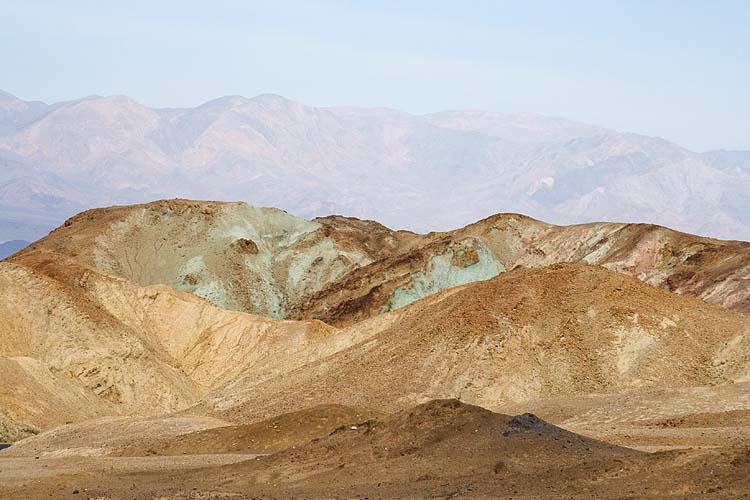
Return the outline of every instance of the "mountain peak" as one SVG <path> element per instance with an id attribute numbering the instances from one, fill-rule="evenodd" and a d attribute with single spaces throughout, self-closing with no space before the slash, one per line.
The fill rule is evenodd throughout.
<path id="1" fill-rule="evenodd" d="M 0 167 L 8 182 L 33 168 L 44 179 L 64 178 L 72 190 L 66 197 L 81 207 L 176 197 L 205 197 L 259 201 L 308 218 L 335 213 L 379 220 L 387 226 L 421 232 L 448 230 L 500 211 L 520 212 L 561 224 L 598 220 L 640 220 L 725 238 L 750 238 L 747 198 L 747 159 L 741 155 L 697 155 L 668 142 L 532 113 L 502 113 L 478 111 L 457 111 L 429 114 L 411 114 L 384 108 L 312 107 L 270 92 L 255 96 L 227 95 L 192 108 L 151 109 L 123 95 L 97 96 L 49 105 L 20 101 L 3 92 L 0 96 Z M 46 220 L 62 222 L 58 213 L 49 213 Z M 97 190 L 89 190 L 90 176 L 98 180 Z M 0 234 L 1 239 L 15 239 L 20 233 Z M 50 222 L 37 238 L 55 225 Z M 0 198 L 0 205 L 8 206 L 9 200 Z M 197 174 L 209 174 L 195 183 Z"/>
<path id="2" fill-rule="evenodd" d="M 0 102 L 15 101 L 21 100 L 19 98 L 12 94 L 1 89 L 0 90 Z"/>
<path id="3" fill-rule="evenodd" d="M 291 103 L 295 101 L 293 101 L 283 96 L 277 94 L 271 93 L 264 93 L 255 96 L 251 100 L 259 102 L 286 103 Z"/>

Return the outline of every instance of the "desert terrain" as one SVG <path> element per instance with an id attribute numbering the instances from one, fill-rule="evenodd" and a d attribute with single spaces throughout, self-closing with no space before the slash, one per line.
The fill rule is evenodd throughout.
<path id="1" fill-rule="evenodd" d="M 11 445 L 0 452 L 0 489 L 8 498 L 173 499 L 318 498 L 750 498 L 750 243 L 709 239 L 646 224 L 608 223 L 556 226 L 518 214 L 499 214 L 455 230 L 422 234 L 388 229 L 380 223 L 333 215 L 306 221 L 278 209 L 180 199 L 91 210 L 77 215 L 40 240 L 0 262 L 0 442 Z"/>

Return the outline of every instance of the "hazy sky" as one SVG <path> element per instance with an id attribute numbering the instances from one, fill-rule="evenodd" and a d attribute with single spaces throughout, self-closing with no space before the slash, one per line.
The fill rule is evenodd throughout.
<path id="1" fill-rule="evenodd" d="M 618 129 L 665 137 L 693 150 L 750 148 L 750 1 L 630 0 L 608 1 L 386 1 L 356 2 L 332 1 L 67 1 L 1 0 L 0 57 L 2 61 L 0 88 L 26 99 L 65 100 L 93 94 L 126 94 L 145 104 L 158 107 L 192 106 L 221 95 L 275 93 L 312 105 L 385 106 L 418 113 L 464 108 L 504 111 L 528 111 L 556 115 Z"/>

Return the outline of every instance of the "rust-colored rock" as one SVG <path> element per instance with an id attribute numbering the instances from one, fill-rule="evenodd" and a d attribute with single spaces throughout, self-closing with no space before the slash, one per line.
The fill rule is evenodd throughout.
<path id="1" fill-rule="evenodd" d="M 257 244 L 252 240 L 244 238 L 240 238 L 236 243 L 239 249 L 243 252 L 254 255 L 259 253 Z"/>

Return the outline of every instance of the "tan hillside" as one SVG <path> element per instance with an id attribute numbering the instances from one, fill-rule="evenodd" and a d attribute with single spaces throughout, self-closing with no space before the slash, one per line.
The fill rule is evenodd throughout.
<path id="1" fill-rule="evenodd" d="M 72 260 L 38 251 L 28 255 L 25 263 L 33 268 L 7 262 L 0 263 L 0 370 L 4 383 L 0 388 L 0 410 L 6 419 L 16 424 L 42 428 L 104 415 L 140 415 L 177 410 L 187 407 L 209 391 L 235 379 L 240 374 L 262 381 L 334 352 L 354 341 L 357 337 L 336 337 L 325 343 L 320 341 L 335 334 L 336 330 L 318 321 L 281 321 L 222 309 L 193 295 L 176 291 L 164 285 L 140 286 L 81 267 Z"/>
<path id="2" fill-rule="evenodd" d="M 750 322 L 746 316 L 695 299 L 670 293 L 630 277 L 594 265 L 558 264 L 542 269 L 517 269 L 492 279 L 455 288 L 424 299 L 402 309 L 353 326 L 343 332 L 358 333 L 364 341 L 277 378 L 243 390 L 243 379 L 209 395 L 199 406 L 231 420 L 266 417 L 278 410 L 292 411 L 314 403 L 333 403 L 397 410 L 429 399 L 451 397 L 492 409 L 508 403 L 563 394 L 606 392 L 649 387 L 682 387 L 748 380 L 749 372 Z"/>
<path id="3" fill-rule="evenodd" d="M 78 289 L 71 289 L 48 277 L 27 268 L 8 263 L 0 263 L 0 335 L 0 365 L 4 382 L 0 394 L 0 407 L 7 417 L 17 422 L 43 427 L 104 415 L 180 408 L 194 401 L 199 388 L 170 363 L 168 356 L 154 345 L 152 340 L 138 332 L 125 327 L 114 318 L 102 311 Z"/>

